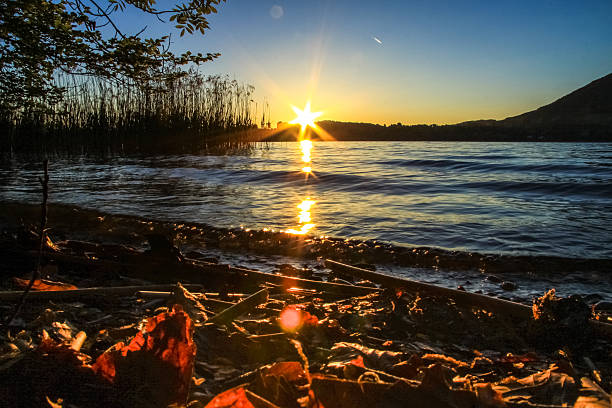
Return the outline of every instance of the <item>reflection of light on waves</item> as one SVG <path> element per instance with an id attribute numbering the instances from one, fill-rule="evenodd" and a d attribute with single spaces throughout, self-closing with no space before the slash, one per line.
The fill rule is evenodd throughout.
<path id="1" fill-rule="evenodd" d="M 310 210 L 315 203 L 316 202 L 307 198 L 296 207 L 301 210 L 298 216 L 300 224 L 303 224 L 299 230 L 293 229 L 289 229 L 284 231 L 291 234 L 304 235 L 316 225 L 310 222 L 312 221 Z"/>
<path id="2" fill-rule="evenodd" d="M 305 163 L 309 163 L 311 162 L 311 158 L 312 142 L 307 139 L 303 139 L 305 140 L 301 140 L 300 144 L 302 152 L 302 161 Z"/>

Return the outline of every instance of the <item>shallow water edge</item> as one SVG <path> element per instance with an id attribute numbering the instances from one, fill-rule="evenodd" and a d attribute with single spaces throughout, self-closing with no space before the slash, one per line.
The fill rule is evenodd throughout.
<path id="1" fill-rule="evenodd" d="M 155 233 L 171 237 L 182 252 L 270 272 L 276 272 L 284 265 L 321 271 L 323 259 L 332 259 L 342 262 L 369 267 L 373 265 L 382 272 L 452 288 L 460 287 L 466 290 L 527 303 L 552 287 L 565 296 L 576 294 L 587 296 L 593 301 L 612 300 L 612 260 L 555 257 L 551 256 L 517 256 L 487 253 L 452 251 L 431 247 L 416 247 L 400 246 L 373 240 L 366 241 L 328 237 L 297 236 L 285 233 L 239 228 L 223 228 L 197 223 L 176 223 L 150 220 L 129 215 L 107 214 L 70 205 L 52 204 L 49 209 L 49 235 L 54 241 L 68 239 L 127 245 L 142 249 L 147 247 L 146 234 Z M 40 210 L 39 206 L 15 202 L 2 202 L 0 206 L 0 226 L 5 240 L 19 225 L 36 225 Z"/>

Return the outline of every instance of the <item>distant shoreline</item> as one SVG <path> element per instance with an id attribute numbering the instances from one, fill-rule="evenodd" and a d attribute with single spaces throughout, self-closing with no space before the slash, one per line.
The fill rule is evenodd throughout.
<path id="1" fill-rule="evenodd" d="M 332 136 L 334 141 L 442 141 L 465 142 L 588 142 L 593 143 L 600 142 L 607 143 L 612 142 L 612 126 L 577 126 L 525 127 L 496 124 L 492 125 L 461 124 L 451 125 L 413 125 L 409 126 L 399 125 L 384 126 L 366 123 L 359 123 L 324 121 L 316 124 L 327 134 Z M 260 141 L 274 142 L 279 141 L 294 141 L 298 139 L 299 133 L 299 126 L 289 126 L 278 129 L 258 129 L 256 139 Z M 313 140 L 325 140 L 315 132 L 309 130 L 306 135 Z"/>

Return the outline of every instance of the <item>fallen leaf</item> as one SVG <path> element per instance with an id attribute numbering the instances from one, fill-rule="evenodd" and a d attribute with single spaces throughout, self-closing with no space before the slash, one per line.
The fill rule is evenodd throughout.
<path id="1" fill-rule="evenodd" d="M 242 386 L 230 389 L 223 392 L 214 397 L 204 408 L 255 408 L 253 404 L 248 400 L 245 390 Z"/>
<path id="2" fill-rule="evenodd" d="M 36 279 L 33 284 L 31 290 L 36 291 L 55 291 L 74 290 L 78 289 L 76 286 L 69 284 L 61 282 L 57 282 L 43 279 Z M 29 281 L 28 279 L 23 279 L 15 277 L 14 276 L 13 281 L 19 288 L 24 289 L 28 287 Z"/>
<path id="3" fill-rule="evenodd" d="M 306 379 L 305 373 L 301 363 L 297 362 L 279 362 L 273 364 L 268 368 L 263 371 L 263 374 L 267 376 L 284 376 L 286 380 L 290 382 L 294 382 Z"/>
<path id="4" fill-rule="evenodd" d="M 196 346 L 193 341 L 193 324 L 189 316 L 176 304 L 171 312 L 161 313 L 148 321 L 143 332 L 139 332 L 126 347 L 121 341 L 100 356 L 92 367 L 94 371 L 122 389 L 130 390 L 138 389 L 150 394 L 150 399 L 160 406 L 166 406 L 173 403 L 184 404 L 186 400 L 193 372 L 196 350 Z"/>

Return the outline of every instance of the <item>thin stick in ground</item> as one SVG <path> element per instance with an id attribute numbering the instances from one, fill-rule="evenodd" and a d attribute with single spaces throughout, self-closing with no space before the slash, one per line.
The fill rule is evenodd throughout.
<path id="1" fill-rule="evenodd" d="M 40 278 L 40 271 L 43 248 L 45 244 L 46 233 L 47 213 L 48 189 L 49 176 L 48 173 L 48 159 L 45 159 L 43 163 L 44 170 L 44 174 L 43 178 L 39 180 L 42 186 L 43 198 L 41 207 L 41 212 L 39 236 L 39 252 L 36 266 L 32 272 L 32 276 L 18 303 L 14 312 L 7 324 L 10 326 L 21 310 L 24 304 L 28 294 L 33 286 L 35 281 Z"/>

